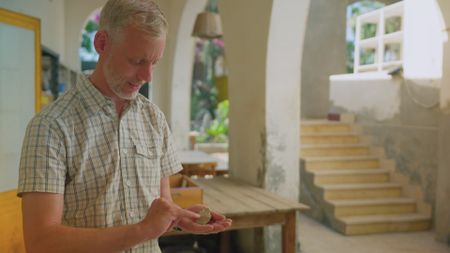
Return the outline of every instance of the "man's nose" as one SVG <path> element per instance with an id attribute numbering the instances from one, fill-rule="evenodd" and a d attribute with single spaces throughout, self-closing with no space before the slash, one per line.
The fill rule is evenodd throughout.
<path id="1" fill-rule="evenodd" d="M 148 65 L 150 66 L 141 66 L 137 74 L 137 77 L 139 81 L 151 82 L 152 76 L 152 65 Z"/>

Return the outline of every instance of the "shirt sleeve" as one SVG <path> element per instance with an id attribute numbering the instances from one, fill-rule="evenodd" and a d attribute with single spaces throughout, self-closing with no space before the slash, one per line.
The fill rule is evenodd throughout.
<path id="1" fill-rule="evenodd" d="M 66 166 L 65 162 L 66 152 L 62 132 L 56 127 L 56 123 L 51 124 L 51 121 L 39 116 L 35 116 L 28 125 L 23 143 L 19 168 L 18 196 L 20 197 L 24 192 L 41 192 L 58 193 L 63 194 L 65 186 Z"/>
<path id="2" fill-rule="evenodd" d="M 182 170 L 182 166 L 178 159 L 174 142 L 169 128 L 164 116 L 161 111 L 160 115 L 161 125 L 162 127 L 161 132 L 163 136 L 162 145 L 162 153 L 160 162 L 161 164 L 161 173 L 162 177 L 167 177 L 171 175 L 175 174 Z"/>

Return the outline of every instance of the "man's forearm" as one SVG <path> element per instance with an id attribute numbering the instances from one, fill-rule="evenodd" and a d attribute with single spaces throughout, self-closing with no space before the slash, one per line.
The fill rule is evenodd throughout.
<path id="1" fill-rule="evenodd" d="M 94 252 L 92 253 L 107 252 L 120 252 L 152 238 L 142 230 L 141 224 L 133 224 L 135 225 L 130 225 L 108 228 L 78 228 L 61 225 L 54 225 L 44 228 L 40 234 L 26 243 L 28 253 L 49 253 L 56 252 L 73 253 L 78 252 L 83 253 Z"/>
<path id="2" fill-rule="evenodd" d="M 164 199 L 172 201 L 172 199 L 170 189 L 170 181 L 169 177 L 162 177 L 160 181 L 160 193 L 161 197 L 166 198 Z"/>

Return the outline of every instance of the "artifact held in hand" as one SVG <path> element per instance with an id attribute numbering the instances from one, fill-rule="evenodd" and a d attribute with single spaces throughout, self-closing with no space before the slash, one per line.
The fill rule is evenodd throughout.
<path id="1" fill-rule="evenodd" d="M 201 216 L 196 221 L 196 223 L 203 225 L 208 224 L 211 219 L 211 212 L 209 208 L 202 208 L 198 214 Z"/>

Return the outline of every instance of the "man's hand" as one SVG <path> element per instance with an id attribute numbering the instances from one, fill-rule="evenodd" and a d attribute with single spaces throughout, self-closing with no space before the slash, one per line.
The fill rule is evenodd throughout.
<path id="1" fill-rule="evenodd" d="M 178 222 L 183 219 L 194 220 L 199 218 L 200 216 L 195 212 L 184 209 L 181 208 L 172 202 L 167 200 L 163 198 L 156 198 L 152 203 L 145 218 L 140 223 L 142 228 L 149 237 L 153 239 L 157 238 L 167 231 L 171 230 Z"/>
<path id="2" fill-rule="evenodd" d="M 183 230 L 187 232 L 199 234 L 203 234 L 216 233 L 221 232 L 230 227 L 232 223 L 232 219 L 228 219 L 224 216 L 216 212 L 211 211 L 211 220 L 207 224 L 203 225 L 196 223 L 197 218 L 184 217 L 178 221 L 178 226 L 182 228 Z M 193 207 L 186 209 L 196 213 L 197 213 L 204 208 L 208 208 L 203 205 L 194 205 Z"/>

